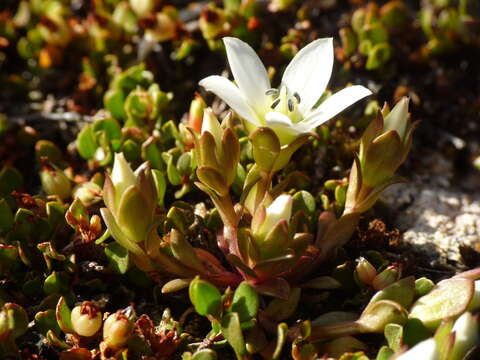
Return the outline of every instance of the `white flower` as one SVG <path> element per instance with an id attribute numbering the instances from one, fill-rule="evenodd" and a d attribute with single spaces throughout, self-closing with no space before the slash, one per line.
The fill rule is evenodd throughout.
<path id="1" fill-rule="evenodd" d="M 357 101 L 371 94 L 371 91 L 360 85 L 351 86 L 341 90 L 329 97 L 317 108 L 313 108 L 325 90 L 331 75 L 334 60 L 333 43 L 333 38 L 317 39 L 301 49 L 288 65 L 283 75 L 280 86 L 276 89 L 272 89 L 266 70 L 258 56 L 248 44 L 236 38 L 226 37 L 224 41 L 231 70 L 237 86 L 226 78 L 219 76 L 210 76 L 201 80 L 199 84 L 207 90 L 213 92 L 224 101 L 245 120 L 254 127 L 268 126 L 273 129 L 279 138 L 282 145 L 288 144 L 301 134 L 308 133 Z"/>
<path id="2" fill-rule="evenodd" d="M 288 222 L 290 220 L 292 211 L 293 200 L 291 196 L 286 194 L 282 194 L 275 199 L 266 209 L 265 217 L 262 223 L 259 228 L 254 230 L 254 235 L 259 238 L 263 238 L 279 223 L 284 220 Z"/>

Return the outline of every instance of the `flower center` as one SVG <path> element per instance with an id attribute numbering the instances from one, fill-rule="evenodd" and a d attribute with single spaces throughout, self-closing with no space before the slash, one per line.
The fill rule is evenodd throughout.
<path id="1" fill-rule="evenodd" d="M 271 96 L 272 102 L 270 108 L 275 111 L 282 113 L 287 116 L 295 123 L 302 119 L 302 115 L 299 110 L 298 107 L 301 101 L 299 94 L 295 91 L 292 95 L 288 89 L 285 85 L 281 85 L 278 89 L 274 88 L 268 89 L 265 93 L 267 96 Z"/>

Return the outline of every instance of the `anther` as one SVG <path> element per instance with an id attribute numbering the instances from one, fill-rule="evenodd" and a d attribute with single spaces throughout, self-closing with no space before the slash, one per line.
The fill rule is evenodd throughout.
<path id="1" fill-rule="evenodd" d="M 293 95 L 297 101 L 298 105 L 301 101 L 301 100 L 300 96 L 296 91 Z"/>
<path id="2" fill-rule="evenodd" d="M 267 95 L 278 95 L 279 91 L 278 89 L 272 88 L 270 89 L 269 89 L 264 93 Z"/>
<path id="3" fill-rule="evenodd" d="M 292 99 L 290 97 L 287 101 L 288 108 L 290 112 L 293 112 L 294 108 L 294 104 Z"/>
<path id="4" fill-rule="evenodd" d="M 272 103 L 271 108 L 272 109 L 274 109 L 279 103 L 281 99 L 277 98 L 279 99 L 277 99 Z"/>

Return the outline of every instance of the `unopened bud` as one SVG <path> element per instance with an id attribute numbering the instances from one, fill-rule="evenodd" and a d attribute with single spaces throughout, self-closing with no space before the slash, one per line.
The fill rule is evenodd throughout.
<path id="1" fill-rule="evenodd" d="M 131 335 L 133 330 L 133 323 L 123 311 L 119 311 L 113 314 L 112 314 L 105 320 L 103 330 L 103 338 L 107 345 L 112 348 L 116 348 L 124 346 L 127 341 Z"/>
<path id="2" fill-rule="evenodd" d="M 399 279 L 400 272 L 399 271 L 398 266 L 394 265 L 391 265 L 384 270 L 374 278 L 371 285 L 376 291 L 381 290 L 392 284 Z"/>
<path id="3" fill-rule="evenodd" d="M 94 304 L 90 302 L 86 301 L 81 305 L 74 308 L 71 313 L 71 322 L 74 330 L 78 335 L 88 337 L 92 336 L 96 334 L 100 328 L 102 324 L 102 314 Z"/>
<path id="4" fill-rule="evenodd" d="M 94 203 L 98 202 L 101 198 L 101 188 L 96 183 L 92 182 L 86 182 L 76 186 L 73 191 L 73 198 L 77 198 L 81 201 L 83 205 L 87 207 Z"/>
<path id="5" fill-rule="evenodd" d="M 54 168 L 48 164 L 44 164 L 40 173 L 40 178 L 44 191 L 49 195 L 57 195 L 60 199 L 64 200 L 70 197 L 71 193 L 71 183 L 67 176 L 65 175 L 63 171 Z"/>
<path id="6" fill-rule="evenodd" d="M 361 256 L 356 267 L 355 272 L 359 280 L 363 283 L 367 285 L 372 285 L 373 280 L 374 280 L 377 275 L 377 272 L 375 268 L 368 260 Z"/>
<path id="7" fill-rule="evenodd" d="M 188 116 L 188 122 L 189 126 L 198 132 L 200 132 L 202 127 L 202 123 L 203 113 L 206 108 L 206 104 L 202 97 L 198 94 L 196 94 L 195 99 L 191 103 Z"/>

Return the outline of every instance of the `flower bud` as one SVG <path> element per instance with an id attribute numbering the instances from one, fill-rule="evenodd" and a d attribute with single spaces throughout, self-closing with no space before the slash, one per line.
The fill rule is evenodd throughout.
<path id="1" fill-rule="evenodd" d="M 156 188 L 150 171 L 147 165 L 140 166 L 134 173 L 124 158 L 123 154 L 115 154 L 115 159 L 111 177 L 106 177 L 103 192 L 104 201 L 107 207 L 100 210 L 102 215 L 114 238 L 130 251 L 135 251 L 126 243 L 140 243 L 145 240 L 148 232 L 154 222 L 155 210 L 157 202 L 157 197 Z M 134 248 L 137 253 L 141 253 L 137 247 Z"/>
<path id="2" fill-rule="evenodd" d="M 100 328 L 102 324 L 102 314 L 96 306 L 92 302 L 84 301 L 81 306 L 74 307 L 71 313 L 71 320 L 72 326 L 74 330 L 78 335 L 88 337 L 92 336 L 96 334 Z"/>
<path id="3" fill-rule="evenodd" d="M 376 291 L 381 290 L 392 284 L 399 279 L 400 274 L 398 266 L 394 265 L 390 265 L 392 266 L 389 266 L 374 278 L 372 282 L 372 286 Z"/>
<path id="4" fill-rule="evenodd" d="M 111 178 L 115 192 L 115 205 L 118 206 L 119 205 L 119 201 L 123 193 L 131 186 L 136 184 L 136 178 L 134 173 L 124 157 L 123 153 L 115 153 L 114 161 L 114 165 L 112 171 Z"/>
<path id="5" fill-rule="evenodd" d="M 200 181 L 210 189 L 219 195 L 224 196 L 228 193 L 229 189 L 235 178 L 240 155 L 240 145 L 237 137 L 233 130 L 228 127 L 223 129 L 211 109 L 205 109 L 201 128 L 201 135 L 199 138 L 192 130 L 191 132 L 194 137 L 198 166 L 197 171 L 197 175 Z"/>
<path id="6" fill-rule="evenodd" d="M 222 151 L 221 141 L 223 132 L 219 122 L 212 110 L 208 108 L 204 110 L 203 120 L 201 127 L 201 133 L 202 135 L 207 132 L 211 134 L 215 140 L 216 148 L 216 152 L 219 153 Z"/>
<path id="7" fill-rule="evenodd" d="M 363 184 L 370 187 L 375 187 L 383 184 L 393 177 L 396 170 L 404 161 L 410 149 L 412 140 L 412 134 L 414 127 L 409 120 L 408 105 L 408 98 L 403 97 L 395 106 L 384 118 L 380 115 L 370 125 L 362 136 L 361 141 L 359 157 L 362 171 Z"/>
<path id="8" fill-rule="evenodd" d="M 355 270 L 355 272 L 359 280 L 363 283 L 370 286 L 377 275 L 377 272 L 375 268 L 368 260 L 363 257 L 362 256 L 359 260 Z"/>
<path id="9" fill-rule="evenodd" d="M 83 205 L 87 207 L 101 199 L 101 188 L 96 183 L 89 181 L 91 182 L 87 182 L 77 185 L 73 190 L 73 198 L 77 198 L 81 201 Z"/>
<path id="10" fill-rule="evenodd" d="M 57 195 L 60 199 L 64 200 L 70 197 L 71 193 L 71 183 L 67 176 L 66 176 L 62 170 L 56 169 L 46 161 L 42 166 L 42 170 L 40 172 L 40 178 L 44 191 L 49 195 Z"/>
<path id="11" fill-rule="evenodd" d="M 202 128 L 202 122 L 204 111 L 206 108 L 205 102 L 202 97 L 197 93 L 194 100 L 192 100 L 189 111 L 188 118 L 188 125 L 196 131 L 200 132 Z"/>
<path id="12" fill-rule="evenodd" d="M 107 345 L 112 348 L 116 348 L 124 346 L 127 341 L 131 335 L 133 330 L 133 323 L 125 313 L 122 310 L 110 315 L 105 321 L 103 329 L 103 338 Z"/>
<path id="13" fill-rule="evenodd" d="M 260 216 L 264 218 L 251 223 L 254 237 L 258 239 L 264 239 L 271 230 L 278 224 L 282 221 L 289 221 L 291 216 L 292 210 L 293 199 L 290 195 L 282 194 L 273 201 L 266 209 L 264 215 L 257 215 L 257 213 L 261 213 L 256 211 L 256 217 Z"/>

